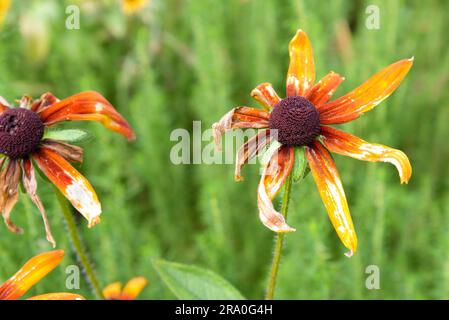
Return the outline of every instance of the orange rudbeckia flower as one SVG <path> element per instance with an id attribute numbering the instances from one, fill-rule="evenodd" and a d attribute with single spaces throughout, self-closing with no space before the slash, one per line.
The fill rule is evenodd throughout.
<path id="1" fill-rule="evenodd" d="M 135 277 L 128 281 L 124 288 L 122 288 L 122 283 L 118 282 L 113 283 L 104 288 L 103 293 L 106 300 L 135 300 L 140 293 L 147 284 L 149 282 L 143 277 Z"/>
<path id="2" fill-rule="evenodd" d="M 16 300 L 25 294 L 32 286 L 38 282 L 55 268 L 62 260 L 64 256 L 64 250 L 57 250 L 40 254 L 34 257 L 27 262 L 25 264 L 16 274 L 0 286 L 0 300 Z M 50 293 L 32 297 L 27 300 L 86 300 L 82 296 L 70 293 Z"/>
<path id="3" fill-rule="evenodd" d="M 122 135 L 131 140 L 135 138 L 134 132 L 126 121 L 103 96 L 96 92 L 83 92 L 62 100 L 57 99 L 52 93 L 43 94 L 40 99 L 34 101 L 29 97 L 25 96 L 21 99 L 19 107 L 12 107 L 0 96 L 0 152 L 3 156 L 0 160 L 0 210 L 6 224 L 12 232 L 20 233 L 21 229 L 11 221 L 10 216 L 12 210 L 18 199 L 18 188 L 21 180 L 25 190 L 38 208 L 44 221 L 47 238 L 55 247 L 55 242 L 53 238 L 43 205 L 37 194 L 37 184 L 33 162 L 87 220 L 89 228 L 100 222 L 101 205 L 94 190 L 88 181 L 68 161 L 82 162 L 83 149 L 58 139 L 46 138 L 46 129 L 65 120 L 88 120 L 101 122 L 105 127 Z"/>
<path id="4" fill-rule="evenodd" d="M 266 128 L 242 146 L 237 155 L 235 179 L 241 180 L 240 172 L 243 165 L 256 155 L 275 138 L 279 143 L 279 147 L 265 166 L 258 189 L 258 200 L 259 216 L 264 225 L 276 232 L 290 232 L 296 230 L 287 224 L 283 216 L 273 208 L 272 200 L 279 191 L 287 177 L 291 174 L 295 159 L 294 147 L 304 147 L 309 166 L 330 219 L 340 239 L 350 252 L 346 255 L 350 256 L 357 250 L 357 239 L 339 174 L 329 151 L 366 161 L 392 163 L 397 169 L 402 183 L 407 183 L 412 173 L 411 165 L 406 155 L 402 152 L 383 145 L 370 143 L 328 125 L 343 124 L 356 119 L 379 104 L 396 89 L 413 64 L 413 58 L 401 60 L 392 64 L 374 75 L 363 84 L 341 97 L 329 102 L 332 95 L 344 78 L 332 71 L 315 84 L 315 68 L 311 43 L 305 32 L 299 29 L 289 45 L 290 63 L 287 75 L 286 98 L 281 99 L 269 83 L 260 84 L 250 94 L 263 106 L 265 110 L 246 107 L 237 107 L 230 111 L 218 122 L 213 125 L 215 140 L 218 146 L 222 134 L 226 131 L 238 128 Z M 277 136 L 273 138 L 272 132 L 276 132 Z"/>

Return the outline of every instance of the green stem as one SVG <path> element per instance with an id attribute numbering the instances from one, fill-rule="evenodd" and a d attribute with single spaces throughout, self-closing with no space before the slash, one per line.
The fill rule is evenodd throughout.
<path id="1" fill-rule="evenodd" d="M 96 299 L 104 299 L 104 297 L 97 277 L 94 271 L 91 263 L 84 248 L 83 242 L 77 226 L 75 222 L 71 208 L 68 203 L 64 196 L 56 189 L 57 196 L 64 218 L 69 234 L 72 245 L 73 250 L 74 250 L 78 260 L 84 270 L 84 274 L 87 282 L 90 284 L 90 288 Z"/>
<path id="2" fill-rule="evenodd" d="M 272 263 L 269 281 L 266 293 L 265 300 L 273 300 L 275 290 L 281 257 L 282 248 L 283 248 L 284 239 L 285 233 L 278 233 L 276 237 L 276 241 L 274 253 Z M 287 220 L 288 207 L 290 198 L 290 194 L 292 182 L 292 173 L 287 178 L 284 185 L 284 192 L 282 202 L 281 213 Z"/>

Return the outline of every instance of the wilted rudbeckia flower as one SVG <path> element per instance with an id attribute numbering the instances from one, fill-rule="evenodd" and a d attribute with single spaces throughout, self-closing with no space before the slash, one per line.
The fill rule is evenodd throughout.
<path id="1" fill-rule="evenodd" d="M 55 268 L 62 260 L 64 256 L 64 250 L 57 250 L 40 254 L 34 257 L 27 262 L 25 264 L 16 274 L 0 286 L 0 300 L 16 300 L 25 294 L 32 286 L 38 282 Z M 82 296 L 70 293 L 50 293 L 32 297 L 27 300 L 86 300 Z"/>
<path id="2" fill-rule="evenodd" d="M 242 146 L 237 155 L 235 179 L 241 180 L 240 172 L 243 165 L 267 146 L 274 139 L 269 130 L 276 131 L 279 147 L 265 166 L 258 189 L 258 199 L 259 217 L 266 226 L 276 232 L 290 232 L 296 230 L 287 224 L 283 216 L 273 208 L 272 200 L 281 188 L 287 177 L 291 174 L 295 159 L 295 148 L 305 148 L 305 155 L 330 219 L 338 235 L 345 246 L 350 249 L 349 256 L 355 252 L 357 247 L 357 239 L 339 174 L 329 151 L 366 161 L 379 162 L 389 162 L 396 166 L 400 176 L 401 183 L 408 183 L 412 170 L 407 156 L 402 152 L 382 145 L 369 143 L 359 138 L 329 126 L 346 123 L 356 119 L 364 113 L 372 109 L 390 95 L 398 86 L 412 66 L 413 58 L 401 60 L 380 71 L 354 90 L 328 103 L 332 95 L 344 78 L 332 71 L 314 85 L 315 77 L 315 69 L 311 44 L 305 32 L 299 29 L 289 46 L 290 65 L 288 70 L 286 88 L 287 97 L 281 100 L 270 83 L 262 83 L 254 89 L 251 94 L 266 110 L 247 107 L 237 107 L 230 111 L 217 123 L 213 125 L 216 143 L 220 146 L 220 137 L 225 131 L 237 128 L 267 128 Z"/>
<path id="3" fill-rule="evenodd" d="M 100 222 L 101 206 L 95 191 L 87 180 L 75 168 L 70 165 L 69 161 L 82 162 L 83 149 L 61 140 L 62 136 L 54 135 L 54 139 L 50 138 L 53 131 L 45 132 L 51 126 L 66 120 L 88 120 L 101 122 L 105 127 L 126 137 L 130 140 L 135 138 L 134 132 L 126 121 L 103 96 L 96 92 L 83 92 L 60 101 L 51 93 L 43 94 L 40 99 L 34 101 L 29 97 L 25 96 L 21 99 L 19 107 L 12 108 L 4 99 L 0 97 L 0 152 L 3 156 L 0 160 L 0 210 L 6 224 L 11 231 L 18 233 L 22 230 L 14 225 L 10 218 L 11 211 L 18 200 L 18 188 L 21 180 L 25 190 L 38 208 L 44 221 L 48 241 L 55 245 L 43 205 L 37 194 L 37 183 L 32 159 L 46 176 L 87 220 L 89 228 Z"/>
<path id="4" fill-rule="evenodd" d="M 140 293 L 147 284 L 149 282 L 143 277 L 135 277 L 128 281 L 128 282 L 122 290 L 122 283 L 118 282 L 113 283 L 109 285 L 103 290 L 103 294 L 106 300 L 135 300 Z"/>

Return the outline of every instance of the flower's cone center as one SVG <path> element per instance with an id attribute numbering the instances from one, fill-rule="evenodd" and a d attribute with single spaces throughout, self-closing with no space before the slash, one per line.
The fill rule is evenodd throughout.
<path id="1" fill-rule="evenodd" d="M 269 121 L 269 126 L 271 130 L 277 130 L 278 137 L 277 139 L 281 144 L 291 146 L 309 146 L 320 133 L 320 124 L 319 113 L 313 104 L 305 98 L 300 96 L 296 96 L 294 97 L 288 97 L 282 100 L 276 105 L 271 113 Z"/>
<path id="2" fill-rule="evenodd" d="M 4 154 L 12 159 L 24 158 L 37 149 L 43 136 L 44 130 L 44 125 L 38 115 L 34 112 L 30 110 L 22 108 L 12 108 L 14 109 L 9 109 L 0 115 L 0 153 Z"/>

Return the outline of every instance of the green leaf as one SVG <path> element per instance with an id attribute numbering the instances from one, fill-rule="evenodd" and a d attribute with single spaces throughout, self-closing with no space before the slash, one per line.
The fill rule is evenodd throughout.
<path id="1" fill-rule="evenodd" d="M 65 129 L 61 130 L 52 130 L 46 131 L 43 138 L 46 139 L 50 139 L 63 141 L 70 142 L 78 142 L 86 140 L 90 137 L 90 134 L 85 131 L 78 129 Z"/>
<path id="2" fill-rule="evenodd" d="M 308 173 L 309 172 L 308 163 L 305 154 L 305 148 L 303 147 L 298 147 L 300 148 L 295 148 L 295 159 L 294 166 L 292 172 L 293 176 L 292 177 L 294 183 L 296 183 L 303 179 Z"/>
<path id="3" fill-rule="evenodd" d="M 227 281 L 220 276 L 209 270 L 189 265 L 170 262 L 163 260 L 154 260 L 153 265 L 163 281 L 178 299 L 185 300 L 241 300 L 245 299 L 238 290 Z"/>

